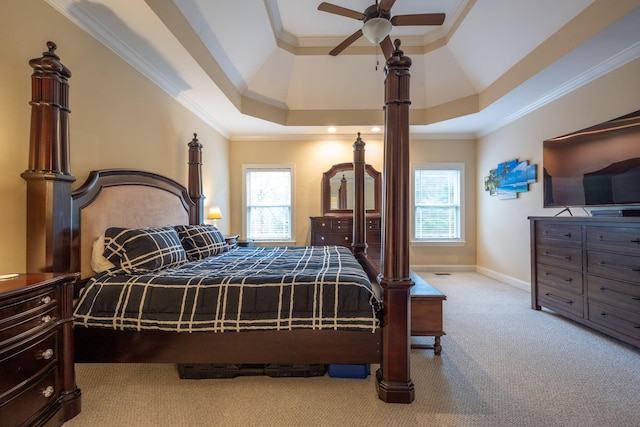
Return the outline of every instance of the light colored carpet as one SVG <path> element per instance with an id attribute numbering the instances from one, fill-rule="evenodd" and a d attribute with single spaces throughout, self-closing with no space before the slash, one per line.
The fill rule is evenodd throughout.
<path id="1" fill-rule="evenodd" d="M 529 293 L 475 273 L 453 273 L 449 275 L 422 274 L 425 279 L 446 294 L 442 356 L 434 356 L 430 350 L 412 350 L 411 365 L 416 397 L 412 404 L 386 404 L 377 399 L 374 379 L 341 379 L 327 377 L 295 378 L 243 377 L 232 379 L 180 380 L 175 365 L 157 364 L 76 364 L 77 383 L 82 390 L 82 412 L 65 426 L 344 426 L 581 426 L 640 427 L 640 351 L 547 311 L 531 311 Z"/>

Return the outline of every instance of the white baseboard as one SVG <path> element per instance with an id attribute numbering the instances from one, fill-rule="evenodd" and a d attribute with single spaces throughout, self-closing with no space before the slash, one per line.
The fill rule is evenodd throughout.
<path id="1" fill-rule="evenodd" d="M 530 292 L 531 287 L 529 282 L 518 279 L 512 277 L 486 268 L 473 265 L 412 265 L 410 267 L 412 271 L 417 272 L 475 272 L 500 281 L 506 284 L 513 286 L 526 292 Z"/>
<path id="2" fill-rule="evenodd" d="M 476 272 L 476 265 L 413 265 L 409 267 L 415 272 Z"/>
<path id="3" fill-rule="evenodd" d="M 498 280 L 509 285 L 513 286 L 526 292 L 530 292 L 531 286 L 529 282 L 514 278 L 510 276 L 505 275 L 483 267 L 478 266 L 476 269 L 477 272 L 491 278 Z"/>

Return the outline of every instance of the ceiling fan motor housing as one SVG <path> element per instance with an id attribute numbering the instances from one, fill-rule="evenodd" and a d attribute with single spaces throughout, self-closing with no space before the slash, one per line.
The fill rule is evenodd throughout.
<path id="1" fill-rule="evenodd" d="M 370 19 L 378 17 L 389 20 L 391 19 L 390 11 L 379 10 L 377 4 L 376 4 L 369 6 L 363 13 L 364 17 L 363 21 L 366 22 Z"/>

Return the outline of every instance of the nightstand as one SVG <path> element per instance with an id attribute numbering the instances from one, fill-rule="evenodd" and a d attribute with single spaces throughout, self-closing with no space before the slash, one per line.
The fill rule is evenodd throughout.
<path id="1" fill-rule="evenodd" d="M 237 242 L 237 246 L 240 247 L 253 247 L 254 245 L 254 240 L 252 239 L 247 239 L 245 240 L 238 240 Z"/>
<path id="2" fill-rule="evenodd" d="M 0 280 L 0 386 L 0 419 L 3 425 L 59 425 L 79 414 L 81 407 L 81 392 L 75 383 L 72 303 L 73 305 L 73 287 L 80 274 L 65 274 L 43 273 L 39 274 L 21 274 L 14 278 Z"/>
<path id="3" fill-rule="evenodd" d="M 440 341 L 441 336 L 445 335 L 443 328 L 443 316 L 442 303 L 447 297 L 439 291 L 413 272 L 411 272 L 411 279 L 415 282 L 410 292 L 411 306 L 411 336 L 434 336 L 434 345 L 412 343 L 410 348 L 419 349 L 433 349 L 435 354 L 439 355 L 442 349 Z"/>

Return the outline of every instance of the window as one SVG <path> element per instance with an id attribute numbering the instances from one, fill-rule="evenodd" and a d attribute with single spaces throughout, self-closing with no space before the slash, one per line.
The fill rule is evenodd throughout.
<path id="1" fill-rule="evenodd" d="M 293 166 L 282 166 L 244 165 L 244 187 L 245 195 L 244 199 L 246 216 L 244 220 L 245 230 L 247 238 L 259 241 L 292 241 L 292 206 Z"/>
<path id="2" fill-rule="evenodd" d="M 415 241 L 430 242 L 460 242 L 464 239 L 462 222 L 462 200 L 463 164 L 459 163 L 452 164 L 421 164 L 413 166 L 413 199 L 414 203 L 413 222 L 413 237 Z"/>

